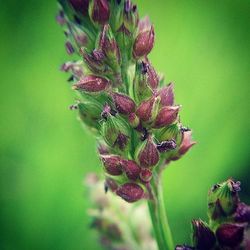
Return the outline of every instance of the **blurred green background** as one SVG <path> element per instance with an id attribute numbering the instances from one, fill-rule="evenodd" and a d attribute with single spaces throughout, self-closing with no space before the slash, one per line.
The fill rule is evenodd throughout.
<path id="1" fill-rule="evenodd" d="M 84 130 L 76 120 L 76 114 L 68 110 L 68 106 L 73 102 L 74 95 L 66 81 L 67 76 L 59 71 L 59 65 L 67 59 L 64 47 L 64 37 L 60 28 L 55 21 L 57 6 L 55 1 L 1 1 L 0 16 L 1 38 L 0 42 L 1 70 L 1 112 L 0 199 L 0 249 L 8 250 L 37 249 L 100 249 L 95 232 L 89 230 L 90 219 L 85 214 L 90 205 L 86 191 L 81 182 L 88 171 L 101 171 L 95 148 L 95 139 Z M 192 128 L 198 144 L 181 160 L 172 164 L 164 173 L 165 200 L 176 243 L 188 242 L 190 233 L 190 220 L 197 217 L 206 218 L 206 196 L 208 188 L 216 182 L 232 176 L 242 181 L 242 199 L 250 203 L 250 176 L 249 171 L 250 159 L 250 97 L 250 2 L 229 0 L 220 1 L 184 0 L 159 1 L 137 0 L 141 15 L 148 14 L 155 25 L 156 33 L 156 45 L 150 57 L 157 69 L 165 74 L 167 81 L 175 81 L 176 102 L 183 105 L 181 113 L 183 123 Z"/>

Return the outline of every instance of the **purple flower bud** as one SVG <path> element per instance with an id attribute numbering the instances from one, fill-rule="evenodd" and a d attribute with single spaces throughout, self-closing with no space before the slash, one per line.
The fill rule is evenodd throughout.
<path id="1" fill-rule="evenodd" d="M 72 45 L 68 40 L 65 44 L 65 46 L 66 50 L 69 55 L 73 54 L 75 51 Z"/>
<path id="2" fill-rule="evenodd" d="M 163 141 L 161 143 L 157 144 L 157 147 L 158 151 L 162 153 L 163 152 L 165 152 L 175 149 L 177 145 L 176 144 L 175 140 L 171 139 L 173 140 Z"/>
<path id="3" fill-rule="evenodd" d="M 163 88 L 158 91 L 157 95 L 160 96 L 161 100 L 161 105 L 164 106 L 173 106 L 174 104 L 174 98 L 173 87 L 173 83 L 169 83 L 171 84 L 167 84 L 169 85 Z"/>
<path id="4" fill-rule="evenodd" d="M 123 160 L 122 163 L 122 167 L 124 171 L 125 172 L 127 177 L 131 180 L 135 180 L 139 177 L 140 171 L 141 170 L 139 166 L 134 161 L 130 160 Z"/>
<path id="5" fill-rule="evenodd" d="M 136 115 L 135 113 L 130 113 L 128 117 L 128 121 L 130 125 L 134 128 L 138 127 L 139 123 L 139 119 Z"/>
<path id="6" fill-rule="evenodd" d="M 92 75 L 90 75 L 83 78 L 77 83 L 73 85 L 73 89 L 80 90 L 88 92 L 99 92 L 104 90 L 108 87 L 109 83 L 110 82 L 106 79 L 98 76 Z"/>
<path id="7" fill-rule="evenodd" d="M 155 166 L 158 163 L 159 159 L 159 153 L 155 144 L 153 141 L 151 136 L 148 136 L 147 140 L 145 140 L 139 148 L 138 151 L 138 157 L 137 155 L 138 162 L 141 167 L 147 168 Z"/>
<path id="8" fill-rule="evenodd" d="M 154 128 L 159 128 L 164 127 L 170 125 L 176 121 L 180 107 L 178 106 L 166 106 L 162 108 L 161 109 L 157 116 L 154 124 Z"/>
<path id="9" fill-rule="evenodd" d="M 64 18 L 64 13 L 61 9 L 56 17 L 56 20 L 58 24 L 63 25 L 66 23 L 65 16 Z"/>
<path id="10" fill-rule="evenodd" d="M 159 77 L 155 70 L 152 66 L 149 60 L 148 59 L 147 57 L 146 59 L 146 63 L 144 63 L 145 67 L 145 73 L 147 77 L 147 82 L 148 84 L 153 90 L 157 88 L 159 83 Z"/>
<path id="11" fill-rule="evenodd" d="M 126 115 L 133 113 L 135 110 L 135 102 L 128 96 L 124 94 L 120 93 L 112 93 L 112 98 L 119 113 Z"/>
<path id="12" fill-rule="evenodd" d="M 136 111 L 136 115 L 140 118 L 141 121 L 145 122 L 149 122 L 153 121 L 158 113 L 159 104 L 160 100 L 158 97 L 153 97 L 145 101 L 143 101 L 137 109 Z"/>
<path id="13" fill-rule="evenodd" d="M 150 181 L 152 177 L 152 173 L 151 170 L 144 168 L 142 170 L 141 168 L 140 177 L 141 181 L 146 182 L 146 183 Z"/>
<path id="14" fill-rule="evenodd" d="M 98 145 L 98 150 L 99 154 L 104 155 L 110 154 L 109 153 L 109 149 L 105 144 L 101 143 Z"/>
<path id="15" fill-rule="evenodd" d="M 244 234 L 244 227 L 240 225 L 234 224 L 223 224 L 219 226 L 220 227 L 216 230 L 216 234 L 219 244 L 222 246 L 229 247 L 234 249 L 236 247 L 242 242 Z"/>
<path id="16" fill-rule="evenodd" d="M 70 62 L 67 62 L 62 65 L 60 69 L 65 72 L 69 72 L 72 73 L 73 77 L 77 79 L 81 79 L 79 78 L 83 77 L 83 68 L 81 64 L 82 63 L 76 62 L 68 61 Z"/>
<path id="17" fill-rule="evenodd" d="M 116 190 L 116 194 L 126 201 L 130 203 L 135 202 L 143 198 L 144 192 L 142 188 L 142 187 L 135 183 L 126 183 L 119 187 L 117 191 Z"/>
<path id="18" fill-rule="evenodd" d="M 76 12 L 78 12 L 84 15 L 86 15 L 88 12 L 89 0 L 69 0 L 70 3 Z"/>
<path id="19" fill-rule="evenodd" d="M 250 223 L 250 206 L 245 204 L 246 203 L 240 202 L 237 207 L 236 211 L 233 217 L 234 217 L 234 220 L 239 223 Z"/>
<path id="20" fill-rule="evenodd" d="M 145 18 L 140 19 L 138 25 L 139 31 L 142 31 L 140 32 L 150 29 L 151 25 L 150 21 L 148 16 L 143 17 Z"/>
<path id="21" fill-rule="evenodd" d="M 179 152 L 180 156 L 185 154 L 192 146 L 196 144 L 196 142 L 194 141 L 192 141 L 192 131 L 185 131 L 187 132 L 183 132 L 183 136 L 181 146 L 180 144 Z"/>
<path id="22" fill-rule="evenodd" d="M 122 174 L 122 167 L 121 163 L 122 159 L 118 156 L 114 155 L 101 155 L 101 159 L 106 170 L 108 174 L 116 176 Z"/>
<path id="23" fill-rule="evenodd" d="M 135 30 L 137 27 L 139 20 L 138 12 L 137 10 L 137 6 L 132 3 L 131 0 L 125 0 L 124 5 L 123 23 L 124 29 L 126 29 L 129 33 L 133 34 Z"/>
<path id="24" fill-rule="evenodd" d="M 154 29 L 152 25 L 150 28 L 150 29 L 140 32 L 139 33 L 135 40 L 133 47 L 133 56 L 137 59 L 141 57 L 147 56 L 151 51 L 153 47 L 154 43 Z"/>
<path id="25" fill-rule="evenodd" d="M 89 14 L 94 23 L 98 23 L 98 24 L 102 25 L 108 22 L 110 14 L 110 12 L 109 5 L 107 0 L 92 0 L 89 7 Z"/>
<path id="26" fill-rule="evenodd" d="M 207 250 L 211 250 L 215 244 L 216 242 L 216 238 L 213 232 L 206 223 L 205 223 L 201 220 L 194 220 L 192 221 L 193 235 L 193 240 L 194 246 L 198 249 Z"/>

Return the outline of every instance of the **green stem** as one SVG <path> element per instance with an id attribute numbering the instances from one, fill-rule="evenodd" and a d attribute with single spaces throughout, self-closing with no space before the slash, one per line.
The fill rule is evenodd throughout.
<path id="1" fill-rule="evenodd" d="M 165 207 L 164 202 L 162 188 L 159 176 L 154 176 L 152 179 L 150 187 L 151 189 L 152 199 L 148 201 L 148 203 L 151 219 L 155 234 L 155 238 L 156 238 L 159 250 L 174 250 L 174 245 L 171 232 L 168 221 Z"/>

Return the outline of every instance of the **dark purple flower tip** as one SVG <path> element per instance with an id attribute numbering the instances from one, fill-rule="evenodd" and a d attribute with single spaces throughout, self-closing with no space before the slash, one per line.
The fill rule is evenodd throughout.
<path id="1" fill-rule="evenodd" d="M 80 90 L 88 92 L 99 92 L 104 90 L 109 86 L 109 82 L 107 79 L 97 76 L 93 75 L 89 75 L 81 79 L 80 81 L 73 85 L 72 89 Z"/>
<path id="2" fill-rule="evenodd" d="M 116 146 L 122 151 L 125 149 L 128 144 L 129 137 L 126 135 L 122 133 L 119 133 L 116 140 L 114 144 L 114 146 Z"/>
<path id="3" fill-rule="evenodd" d="M 243 240 L 244 234 L 244 228 L 242 225 L 234 224 L 223 224 L 219 226 L 220 227 L 216 230 L 216 234 L 219 244 L 222 246 L 233 248 L 237 247 Z"/>
<path id="4" fill-rule="evenodd" d="M 133 48 L 133 56 L 137 59 L 148 55 L 151 51 L 153 47 L 154 43 L 154 29 L 152 25 L 149 30 L 146 30 L 139 33 L 135 40 L 135 42 Z"/>
<path id="5" fill-rule="evenodd" d="M 167 152 L 176 148 L 177 144 L 176 144 L 175 140 L 171 139 L 173 140 L 163 141 L 158 144 L 157 143 L 157 147 L 158 151 L 162 153 L 163 152 Z"/>
<path id="6" fill-rule="evenodd" d="M 115 155 L 102 155 L 100 156 L 106 171 L 108 174 L 116 176 L 122 174 L 122 166 L 121 164 L 122 160 L 119 156 Z"/>
<path id="7" fill-rule="evenodd" d="M 144 194 L 144 189 L 143 191 L 142 187 L 135 183 L 127 183 L 125 184 L 124 184 L 117 189 L 116 194 L 126 201 L 130 203 L 135 202 L 143 198 Z"/>
<path id="8" fill-rule="evenodd" d="M 89 0 L 69 0 L 70 3 L 76 12 L 80 13 L 84 15 L 86 15 L 88 12 Z"/>
<path id="9" fill-rule="evenodd" d="M 164 106 L 166 107 L 162 107 L 157 116 L 154 124 L 154 128 L 159 128 L 167 126 L 173 124 L 176 120 L 178 116 L 178 113 L 180 109 L 180 106 Z"/>
<path id="10" fill-rule="evenodd" d="M 147 81 L 149 85 L 153 90 L 157 88 L 159 83 L 159 77 L 155 70 L 152 66 L 149 60 L 147 58 L 146 61 L 147 59 L 146 67 Z"/>
<path id="11" fill-rule="evenodd" d="M 65 43 L 65 46 L 66 50 L 69 55 L 73 54 L 75 51 L 72 44 L 68 41 Z"/>
<path id="12" fill-rule="evenodd" d="M 234 220 L 239 223 L 250 223 L 250 206 L 245 204 L 246 203 L 240 202 L 237 207 L 236 211 L 233 217 L 234 217 Z"/>
<path id="13" fill-rule="evenodd" d="M 91 6 L 90 4 L 89 12 L 91 17 L 93 21 L 101 25 L 102 25 L 108 22 L 110 15 L 110 13 L 109 4 L 107 0 L 93 0 Z"/>
<path id="14" fill-rule="evenodd" d="M 126 115 L 128 115 L 134 112 L 135 110 L 135 102 L 128 96 L 124 94 L 118 93 L 112 93 L 111 95 L 117 109 L 119 113 Z"/>
<path id="15" fill-rule="evenodd" d="M 212 249 L 216 242 L 216 238 L 215 235 L 208 225 L 201 220 L 194 220 L 192 221 L 193 235 L 193 242 L 195 246 L 197 249 L 210 250 Z"/>
<path id="16" fill-rule="evenodd" d="M 149 136 L 143 143 L 139 150 L 138 155 L 138 161 L 140 166 L 146 168 L 152 167 L 156 165 L 159 161 L 159 153 L 157 149 L 156 145 L 153 141 L 151 136 Z"/>
<path id="17" fill-rule="evenodd" d="M 158 91 L 157 95 L 160 96 L 161 101 L 161 105 L 164 106 L 173 106 L 174 104 L 174 100 L 173 83 L 169 83 L 171 84 L 168 84 L 168 86 L 164 87 Z"/>
<path id="18" fill-rule="evenodd" d="M 139 166 L 134 161 L 130 160 L 123 160 L 121 166 L 122 164 L 122 168 L 126 174 L 127 177 L 131 180 L 136 180 L 139 176 L 141 170 Z"/>
<path id="19" fill-rule="evenodd" d="M 140 177 L 140 178 L 142 182 L 146 182 L 146 183 L 150 181 L 152 178 L 152 174 L 151 170 L 144 168 L 142 170 L 141 168 Z"/>

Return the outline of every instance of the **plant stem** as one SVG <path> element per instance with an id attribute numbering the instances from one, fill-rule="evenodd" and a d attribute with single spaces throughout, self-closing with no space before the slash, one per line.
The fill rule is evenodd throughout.
<path id="1" fill-rule="evenodd" d="M 168 221 L 165 207 L 164 202 L 162 188 L 160 180 L 160 176 L 154 176 L 152 179 L 151 184 L 150 186 L 152 195 L 152 199 L 148 201 L 148 205 L 150 213 L 152 223 L 154 230 L 155 236 L 158 246 L 159 250 L 174 250 L 174 245 L 171 232 Z"/>

